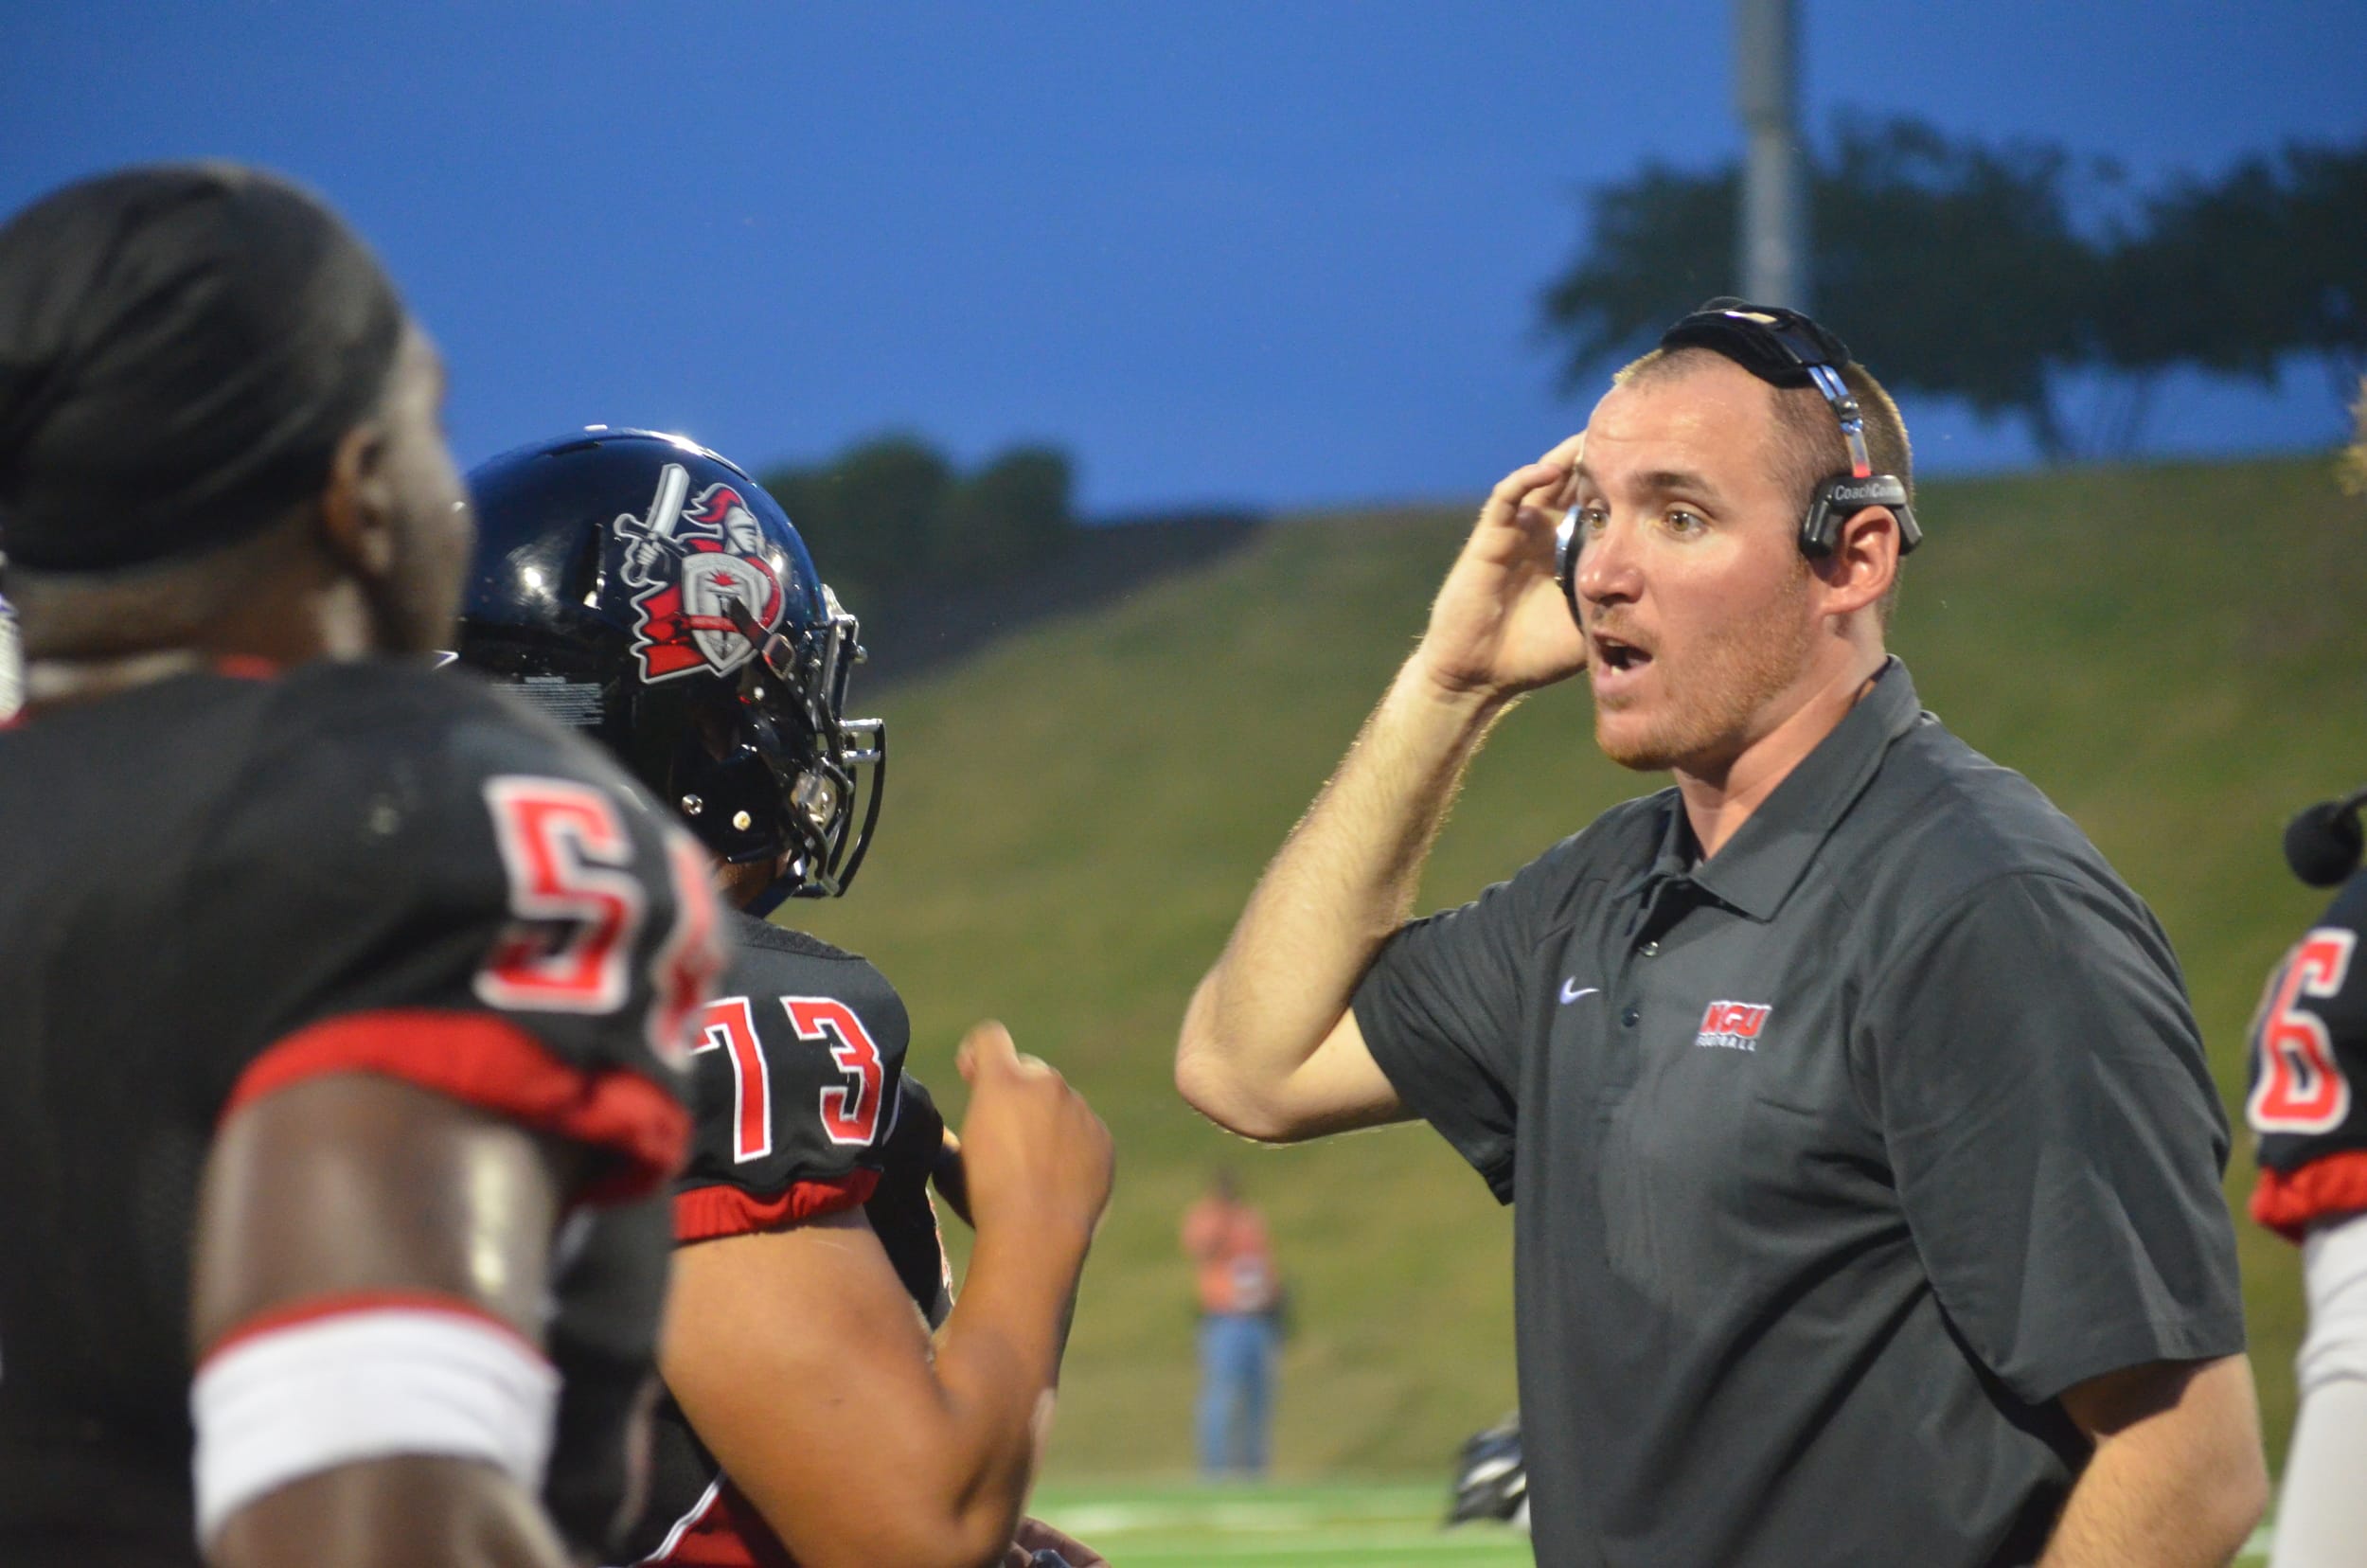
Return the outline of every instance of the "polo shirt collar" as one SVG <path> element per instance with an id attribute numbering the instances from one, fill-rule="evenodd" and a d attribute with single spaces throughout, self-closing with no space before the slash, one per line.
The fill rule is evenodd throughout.
<path id="1" fill-rule="evenodd" d="M 1668 820 L 1653 864 L 1639 883 L 1687 873 L 1700 887 L 1722 902 L 1759 921 L 1771 918 L 1822 846 L 1874 775 L 1892 742 L 1913 726 L 1922 711 L 1905 666 L 1895 655 L 1877 672 L 1872 688 L 1819 744 L 1800 761 L 1714 858 L 1687 866 L 1698 851 L 1677 791 L 1668 792 Z"/>

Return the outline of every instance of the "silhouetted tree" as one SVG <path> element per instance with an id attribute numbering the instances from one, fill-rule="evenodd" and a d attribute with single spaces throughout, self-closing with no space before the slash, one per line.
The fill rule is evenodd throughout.
<path id="1" fill-rule="evenodd" d="M 994 577 L 1035 564 L 1060 551 L 1076 524 L 1070 510 L 1074 477 L 1068 458 L 1059 451 L 1041 447 L 1012 448 L 980 471 L 957 482 L 947 498 L 931 558 L 931 569 L 937 574 Z"/>
<path id="2" fill-rule="evenodd" d="M 827 580 L 859 610 L 886 592 L 933 579 L 999 577 L 1041 561 L 1063 546 L 1076 526 L 1071 508 L 1072 475 L 1067 457 L 1056 450 L 1041 446 L 1011 449 L 973 474 L 960 477 L 939 453 L 917 437 L 898 434 L 859 443 L 824 466 L 775 468 L 761 478 L 805 537 Z"/>
<path id="3" fill-rule="evenodd" d="M 1845 128 L 1814 182 L 1817 287 L 1832 301 L 1853 349 L 1898 389 L 1960 398 L 1983 417 L 2021 417 L 2040 453 L 2051 462 L 2071 455 L 2076 445 L 2057 401 L 2057 377 L 2080 362 L 2098 277 L 2095 254 L 2072 228 L 2065 195 L 2072 161 L 2058 150 L 2026 145 L 1993 148 L 1949 139 L 1919 121 Z"/>
<path id="4" fill-rule="evenodd" d="M 1949 138 L 1919 120 L 1844 125 L 1832 151 L 1811 168 L 1813 276 L 1831 323 L 1895 388 L 1961 398 L 1984 416 L 2019 416 L 2050 459 L 2069 454 L 2073 443 L 2056 403 L 2055 378 L 2082 358 L 2091 298 L 2101 280 L 2096 256 L 2072 227 L 2065 200 L 2072 161 L 2057 149 L 2019 144 L 1999 149 Z M 1573 386 L 1609 363 L 1641 350 L 1671 321 L 1711 294 L 1731 291 L 1736 247 L 1737 172 L 1732 164 L 1697 174 L 1654 166 L 1591 197 L 1591 245 L 1543 296 L 1546 330 L 1567 340 L 1564 383 Z"/>
<path id="5" fill-rule="evenodd" d="M 1671 322 L 1711 295 L 1732 292 L 1738 231 L 1738 174 L 1733 166 L 1693 174 L 1654 162 L 1630 181 L 1599 188 L 1588 199 L 1591 241 L 1567 273 L 1549 286 L 1541 303 L 1547 333 L 1568 340 L 1561 379 L 1565 389 L 1576 390 L 1604 366 L 1639 354 Z"/>

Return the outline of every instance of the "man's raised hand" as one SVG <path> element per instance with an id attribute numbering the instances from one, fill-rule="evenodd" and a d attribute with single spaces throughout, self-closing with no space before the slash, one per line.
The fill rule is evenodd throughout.
<path id="1" fill-rule="evenodd" d="M 1435 598 L 1417 659 L 1426 675 L 1445 692 L 1505 698 L 1566 678 L 1585 668 L 1587 646 L 1556 577 L 1556 531 L 1568 504 L 1572 473 L 1582 453 L 1583 433 L 1563 441 L 1539 460 L 1513 472 L 1496 486 L 1479 513 L 1477 523 Z"/>

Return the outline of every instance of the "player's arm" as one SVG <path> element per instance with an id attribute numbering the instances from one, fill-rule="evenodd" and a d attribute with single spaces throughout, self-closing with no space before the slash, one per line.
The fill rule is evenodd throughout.
<path id="1" fill-rule="evenodd" d="M 2277 1510 L 2273 1568 L 2355 1568 L 2367 1563 L 2367 1489 L 2359 1482 L 2367 1473 L 2367 1212 L 2334 1215 L 2311 1227 L 2305 1241 L 2304 1269 L 2309 1310 L 2307 1333 L 2297 1363 L 2300 1405 L 2284 1470 Z"/>
<path id="2" fill-rule="evenodd" d="M 2144 1363 L 2085 1381 L 2060 1395 L 2064 1409 L 2095 1445 L 2041 1560 L 2042 1568 L 2093 1568 L 2136 1563 L 2157 1568 L 2219 1568 L 2233 1559 L 2262 1516 L 2269 1493 L 2249 1360 L 2236 1355 L 2207 1361 Z"/>
<path id="3" fill-rule="evenodd" d="M 1357 986 L 1379 949 L 1410 913 L 1424 862 L 1466 767 L 1492 723 L 1519 694 L 1581 669 L 1586 650 L 1554 573 L 1555 509 L 1578 452 L 1575 437 L 1539 462 L 1516 471 L 1496 487 L 1434 603 L 1427 632 L 1339 769 L 1262 877 L 1219 959 L 1193 995 L 1176 1054 L 1176 1082 L 1185 1100 L 1224 1127 L 1263 1141 L 1286 1141 L 1402 1116 L 1398 1096 L 1374 1060 L 1349 1007 Z"/>
<path id="4" fill-rule="evenodd" d="M 217 1568 L 436 1563 L 461 1568 L 560 1568 L 567 1559 L 536 1498 L 557 1381 L 537 1352 L 551 1233 L 582 1154 L 478 1108 L 384 1077 L 345 1073 L 294 1083 L 236 1110 L 218 1137 L 205 1173 L 192 1276 L 201 1535 Z"/>
<path id="5" fill-rule="evenodd" d="M 1108 1196 L 1112 1159 L 1107 1130 L 1051 1069 L 1017 1056 L 1000 1028 L 979 1029 L 963 1045 L 963 1071 L 973 1090 L 962 1143 L 978 1233 L 963 1292 L 934 1344 L 862 1213 L 848 1210 L 782 1230 L 705 1240 L 680 1249 L 661 1363 L 669 1388 L 703 1444 L 807 1568 L 867 1568 L 879 1562 L 957 1568 L 998 1561 L 1012 1542 L 1045 1430 L 1068 1318 L 1090 1237 Z"/>

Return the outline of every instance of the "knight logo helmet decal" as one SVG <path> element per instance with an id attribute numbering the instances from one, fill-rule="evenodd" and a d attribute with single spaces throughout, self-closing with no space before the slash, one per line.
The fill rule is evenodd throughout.
<path id="1" fill-rule="evenodd" d="M 755 646 L 732 618 L 727 601 L 738 599 L 764 633 L 780 625 L 787 604 L 778 574 L 762 557 L 765 536 L 739 492 L 729 483 L 712 483 L 694 499 L 686 499 L 688 473 L 682 464 L 668 463 L 662 469 L 657 490 L 645 517 L 619 514 L 614 525 L 625 546 L 623 579 L 635 589 L 632 650 L 645 682 L 658 682 L 703 669 L 721 675 L 735 670 L 755 653 Z"/>

